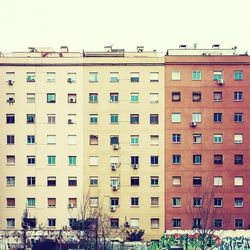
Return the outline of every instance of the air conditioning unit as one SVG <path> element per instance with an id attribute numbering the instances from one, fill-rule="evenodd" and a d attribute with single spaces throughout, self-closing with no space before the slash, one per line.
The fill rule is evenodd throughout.
<path id="1" fill-rule="evenodd" d="M 68 124 L 73 124 L 73 123 L 72 119 L 68 119 Z"/>
<path id="2" fill-rule="evenodd" d="M 111 163 L 111 167 L 112 171 L 116 171 L 117 167 L 117 163 Z"/>
<path id="3" fill-rule="evenodd" d="M 190 123 L 190 127 L 196 127 L 197 123 L 195 121 L 191 121 Z"/>
<path id="4" fill-rule="evenodd" d="M 222 79 L 218 79 L 217 82 L 218 85 L 223 85 L 224 84 L 224 80 Z"/>
<path id="5" fill-rule="evenodd" d="M 77 101 L 73 98 L 69 98 L 69 102 L 71 103 L 75 103 Z"/>
<path id="6" fill-rule="evenodd" d="M 14 82 L 13 80 L 8 80 L 8 85 L 12 86 Z"/>
<path id="7" fill-rule="evenodd" d="M 116 206 L 110 206 L 110 210 L 111 212 L 115 212 L 116 210 Z"/>
<path id="8" fill-rule="evenodd" d="M 139 168 L 139 164 L 131 164 L 132 168 L 134 169 L 138 169 Z"/>
<path id="9" fill-rule="evenodd" d="M 15 101 L 15 99 L 11 97 L 9 97 L 7 101 L 9 103 L 14 103 Z"/>
<path id="10" fill-rule="evenodd" d="M 72 83 L 72 81 L 73 83 L 72 78 L 68 78 L 67 81 L 68 83 Z"/>
<path id="11" fill-rule="evenodd" d="M 118 150 L 119 148 L 119 144 L 113 144 L 113 148 L 114 150 Z"/>
<path id="12" fill-rule="evenodd" d="M 117 184 L 112 186 L 113 191 L 117 191 L 119 188 L 119 186 Z"/>
<path id="13" fill-rule="evenodd" d="M 68 204 L 68 208 L 74 208 L 74 204 L 70 204 L 72 203 Z"/>

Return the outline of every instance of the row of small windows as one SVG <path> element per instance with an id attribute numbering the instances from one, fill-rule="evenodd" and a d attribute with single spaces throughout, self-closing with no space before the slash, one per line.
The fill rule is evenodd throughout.
<path id="1" fill-rule="evenodd" d="M 117 83 L 121 80 L 128 80 L 126 79 L 120 79 L 119 74 L 119 72 L 110 72 L 109 75 L 109 81 L 112 83 Z M 26 75 L 26 82 L 32 83 L 36 82 L 36 76 L 37 76 L 36 72 L 27 72 Z M 138 72 L 130 72 L 130 79 L 129 77 L 130 82 L 135 83 L 140 82 L 140 73 Z M 47 83 L 55 83 L 56 81 L 56 72 L 46 72 L 46 75 Z M 89 82 L 94 83 L 95 83 L 99 81 L 99 73 L 97 72 L 89 72 Z M 149 75 L 149 79 L 150 83 L 159 82 L 159 72 L 150 72 Z M 13 84 L 15 81 L 15 72 L 6 72 L 6 80 L 9 84 Z M 67 82 L 70 83 L 76 83 L 76 79 L 77 75 L 75 72 L 71 72 L 67 73 Z"/>
<path id="2" fill-rule="evenodd" d="M 243 71 L 241 70 L 235 70 L 233 73 L 233 78 L 235 81 L 239 81 L 243 80 Z M 212 79 L 215 80 L 222 80 L 223 78 L 223 70 L 214 70 L 213 73 Z M 174 82 L 175 81 L 181 80 L 181 71 L 177 70 L 173 70 L 171 73 L 171 78 Z M 194 70 L 193 72 L 192 70 L 192 80 L 197 81 L 202 80 L 202 72 L 198 70 Z"/>
<path id="3" fill-rule="evenodd" d="M 202 100 L 202 92 L 198 91 L 193 91 L 195 92 L 192 92 L 191 98 L 193 102 L 201 102 Z M 243 100 L 243 92 L 241 91 L 235 91 L 233 94 L 233 100 L 236 102 L 242 102 Z M 213 92 L 213 101 L 218 102 L 224 101 L 223 100 L 223 92 L 217 91 L 215 92 Z M 172 91 L 172 101 L 175 102 L 180 102 L 181 100 L 181 92 L 174 91 L 173 93 Z M 207 96 L 207 94 L 204 95 Z"/>
<path id="4" fill-rule="evenodd" d="M 213 163 L 218 165 L 223 164 L 224 159 L 223 154 L 214 154 L 213 159 Z M 234 157 L 234 159 L 233 163 L 236 165 L 242 165 L 244 162 L 243 158 L 244 159 L 242 154 L 236 154 L 232 157 Z M 192 163 L 196 165 L 201 165 L 202 163 L 202 155 L 200 154 L 196 154 L 192 156 Z M 172 157 L 172 164 L 176 165 L 181 164 L 181 155 L 179 154 L 173 154 Z"/>

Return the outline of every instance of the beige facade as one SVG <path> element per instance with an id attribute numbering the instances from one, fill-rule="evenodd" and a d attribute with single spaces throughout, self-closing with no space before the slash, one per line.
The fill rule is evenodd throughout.
<path id="1" fill-rule="evenodd" d="M 1 108 L 0 155 L 1 172 L 0 229 L 20 229 L 22 213 L 27 205 L 31 217 L 37 217 L 39 227 L 60 229 L 64 226 L 69 226 L 69 219 L 77 218 L 81 203 L 86 196 L 90 201 L 91 206 L 101 205 L 109 212 L 113 226 L 128 224 L 132 228 L 145 229 L 145 240 L 158 239 L 164 231 L 164 57 L 158 57 L 156 53 L 143 52 L 129 53 L 119 50 L 100 53 L 72 53 L 65 51 L 58 53 L 45 49 L 31 49 L 30 53 L 14 53 L 0 57 Z"/>

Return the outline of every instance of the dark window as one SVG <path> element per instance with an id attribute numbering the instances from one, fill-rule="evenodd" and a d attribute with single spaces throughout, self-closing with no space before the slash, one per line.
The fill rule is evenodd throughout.
<path id="1" fill-rule="evenodd" d="M 219 154 L 215 154 L 217 155 L 214 155 L 214 164 L 223 164 L 223 155 Z"/>
<path id="2" fill-rule="evenodd" d="M 119 219 L 117 218 L 111 218 L 110 221 L 110 227 L 113 228 L 119 228 Z"/>
<path id="3" fill-rule="evenodd" d="M 234 121 L 237 122 L 243 122 L 243 113 L 234 113 Z"/>
<path id="4" fill-rule="evenodd" d="M 241 70 L 237 70 L 235 71 L 234 72 L 234 80 L 238 81 L 243 80 L 243 71 Z"/>
<path id="5" fill-rule="evenodd" d="M 172 156 L 172 164 L 181 164 L 181 155 L 175 155 L 177 154 L 173 155 Z"/>
<path id="6" fill-rule="evenodd" d="M 56 94 L 54 93 L 48 93 L 47 96 L 47 103 L 55 103 L 56 101 Z"/>
<path id="7" fill-rule="evenodd" d="M 201 92 L 193 92 L 192 95 L 192 101 L 195 102 L 200 102 L 201 100 Z"/>
<path id="8" fill-rule="evenodd" d="M 172 227 L 175 228 L 180 228 L 181 226 L 181 219 L 172 219 Z"/>
<path id="9" fill-rule="evenodd" d="M 68 186 L 77 186 L 77 177 L 69 177 L 68 180 Z"/>
<path id="10" fill-rule="evenodd" d="M 243 163 L 243 155 L 239 154 L 235 155 L 234 156 L 234 164 L 238 165 L 242 165 Z"/>
<path id="11" fill-rule="evenodd" d="M 241 91 L 238 91 L 234 92 L 234 101 L 243 101 L 243 92 Z"/>
<path id="12" fill-rule="evenodd" d="M 201 218 L 194 218 L 193 221 L 193 228 L 201 228 L 201 224 L 202 226 L 201 222 Z"/>
<path id="13" fill-rule="evenodd" d="M 223 201 L 223 199 L 221 198 L 214 198 L 214 207 L 222 207 Z"/>
<path id="14" fill-rule="evenodd" d="M 193 200 L 193 206 L 196 207 L 201 207 L 202 205 L 202 198 L 200 197 L 194 197 Z"/>
<path id="15" fill-rule="evenodd" d="M 214 101 L 222 101 L 222 92 L 215 92 L 213 93 L 214 99 Z"/>
<path id="16" fill-rule="evenodd" d="M 198 154 L 197 155 L 193 155 L 193 164 L 194 164 L 198 165 L 202 163 L 202 155 Z"/>
<path id="17" fill-rule="evenodd" d="M 119 94 L 117 93 L 110 93 L 110 102 L 118 102 L 119 100 Z"/>
<path id="18" fill-rule="evenodd" d="M 139 156 L 131 156 L 131 165 L 138 164 L 139 164 Z"/>
<path id="19" fill-rule="evenodd" d="M 130 177 L 130 185 L 133 186 L 139 186 L 139 177 Z"/>
<path id="20" fill-rule="evenodd" d="M 201 186 L 202 184 L 202 177 L 193 177 L 193 186 Z"/>
<path id="21" fill-rule="evenodd" d="M 89 93 L 89 101 L 90 103 L 94 103 L 98 102 L 98 93 Z"/>
<path id="22" fill-rule="evenodd" d="M 27 114 L 26 116 L 27 120 L 27 124 L 34 124 L 35 122 L 35 114 Z"/>
<path id="23" fill-rule="evenodd" d="M 214 119 L 213 117 L 214 122 L 222 122 L 222 113 L 214 113 Z"/>
<path id="24" fill-rule="evenodd" d="M 159 115 L 157 114 L 150 114 L 150 124 L 158 124 L 159 122 Z"/>
<path id="25" fill-rule="evenodd" d="M 14 124 L 15 122 L 15 114 L 6 114 L 6 123 L 9 124 Z"/>
<path id="26" fill-rule="evenodd" d="M 238 228 L 243 228 L 243 219 L 235 219 L 235 227 Z"/>
<path id="27" fill-rule="evenodd" d="M 35 186 L 36 184 L 36 177 L 27 177 L 27 186 Z"/>
<path id="28" fill-rule="evenodd" d="M 172 143 L 180 143 L 181 141 L 181 134 L 172 134 Z"/>
<path id="29" fill-rule="evenodd" d="M 130 124 L 139 124 L 139 114 L 130 114 Z"/>
<path id="30" fill-rule="evenodd" d="M 214 223 L 212 224 L 214 224 L 214 228 L 222 228 L 223 222 L 223 220 L 221 219 L 214 219 Z"/>
<path id="31" fill-rule="evenodd" d="M 172 100 L 173 102 L 177 102 L 181 101 L 181 93 L 179 92 L 172 92 Z"/>
<path id="32" fill-rule="evenodd" d="M 110 145 L 119 144 L 119 136 L 110 136 Z"/>
<path id="33" fill-rule="evenodd" d="M 155 156 L 150 156 L 150 164 L 153 165 L 158 165 L 159 163 L 159 156 L 157 156 L 153 155 Z"/>
<path id="34" fill-rule="evenodd" d="M 15 136 L 13 135 L 7 135 L 7 144 L 15 144 Z"/>
<path id="35" fill-rule="evenodd" d="M 48 177 L 47 180 L 47 186 L 56 186 L 56 177 Z"/>

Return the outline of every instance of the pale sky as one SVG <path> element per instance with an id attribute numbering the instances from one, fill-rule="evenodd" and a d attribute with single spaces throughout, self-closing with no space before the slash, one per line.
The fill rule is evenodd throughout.
<path id="1" fill-rule="evenodd" d="M 250 51 L 250 0 L 125 0 L 0 0 L 0 52 L 26 51 L 29 46 L 40 47 L 52 47 L 58 51 L 61 45 L 69 46 L 70 51 L 102 51 L 105 46 L 113 44 L 113 48 L 134 51 L 138 45 L 143 45 L 147 51 L 155 49 L 160 52 L 165 52 L 169 48 L 176 48 L 181 44 L 193 45 L 193 43 L 198 43 L 198 48 L 211 48 L 212 44 L 220 44 L 222 48 L 238 47 L 238 52 Z"/>

